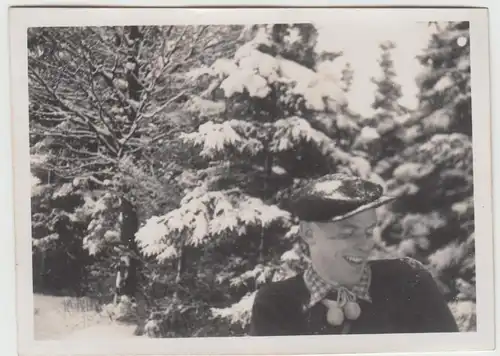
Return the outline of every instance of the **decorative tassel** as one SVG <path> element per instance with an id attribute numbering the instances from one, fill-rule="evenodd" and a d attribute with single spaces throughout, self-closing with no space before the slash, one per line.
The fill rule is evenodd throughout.
<path id="1" fill-rule="evenodd" d="M 361 309 L 358 303 L 354 302 L 347 302 L 343 309 L 346 318 L 350 320 L 357 320 L 359 317 L 361 313 Z"/>
<path id="2" fill-rule="evenodd" d="M 353 320 L 358 319 L 361 313 L 361 309 L 359 305 L 356 301 L 356 297 L 345 288 L 341 288 L 338 292 L 337 301 L 325 299 L 321 302 L 328 308 L 326 319 L 327 317 L 327 321 L 330 325 L 337 326 L 342 325 L 344 319 Z"/>
<path id="3" fill-rule="evenodd" d="M 336 301 L 326 300 L 324 300 L 324 305 L 328 307 L 327 316 L 327 320 L 330 325 L 337 326 L 341 325 L 344 321 L 344 314 L 341 307 L 339 305 Z"/>
<path id="4" fill-rule="evenodd" d="M 346 291 L 345 296 L 345 302 L 343 306 L 344 313 L 346 318 L 350 320 L 357 320 L 359 317 L 361 313 L 361 309 L 359 305 L 356 301 L 356 299 L 355 295 Z"/>

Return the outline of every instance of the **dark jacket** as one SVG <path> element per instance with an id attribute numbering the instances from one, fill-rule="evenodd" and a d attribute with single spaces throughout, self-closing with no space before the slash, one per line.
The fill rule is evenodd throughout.
<path id="1" fill-rule="evenodd" d="M 351 322 L 349 333 L 354 334 L 409 333 L 444 332 L 458 332 L 457 324 L 433 278 L 426 270 L 414 266 L 402 260 L 380 260 L 370 262 L 372 270 L 372 280 L 370 291 L 372 302 L 359 301 L 362 312 L 358 320 Z M 256 336 L 303 335 L 338 334 L 342 332 L 342 327 L 333 327 L 326 322 L 326 308 L 321 302 L 309 309 L 304 310 L 304 306 L 308 303 L 309 294 L 301 274 L 289 279 L 264 286 L 258 291 L 253 305 L 250 335 Z"/>

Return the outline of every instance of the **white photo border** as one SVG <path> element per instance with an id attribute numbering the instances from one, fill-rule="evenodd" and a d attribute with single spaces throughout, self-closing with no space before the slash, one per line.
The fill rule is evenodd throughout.
<path id="1" fill-rule="evenodd" d="M 379 9 L 329 8 L 274 9 L 242 8 L 225 9 L 111 8 L 53 8 L 12 8 L 10 14 L 11 112 L 13 139 L 15 224 L 18 337 L 18 352 L 27 355 L 62 355 L 72 354 L 93 355 L 128 354 L 139 355 L 162 354 L 222 354 L 226 355 L 247 354 L 309 354 L 443 352 L 487 351 L 495 348 L 494 258 L 492 206 L 491 104 L 490 93 L 489 22 L 487 9 L 436 9 L 410 8 L 406 9 L 384 8 Z M 472 108 L 473 127 L 477 302 L 478 327 L 476 332 L 445 334 L 411 334 L 259 337 L 255 338 L 243 337 L 165 339 L 132 338 L 120 340 L 34 341 L 31 242 L 29 129 L 28 124 L 27 28 L 41 26 L 112 26 L 133 25 L 240 24 L 308 22 L 327 22 L 341 21 L 347 24 L 377 21 L 397 23 L 411 21 L 470 21 Z"/>

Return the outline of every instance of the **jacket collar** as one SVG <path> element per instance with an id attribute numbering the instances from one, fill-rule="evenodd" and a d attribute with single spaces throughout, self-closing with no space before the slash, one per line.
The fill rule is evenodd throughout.
<path id="1" fill-rule="evenodd" d="M 359 283 L 350 289 L 343 288 L 340 284 L 331 284 L 324 281 L 310 265 L 303 274 L 304 283 L 310 295 L 309 301 L 306 306 L 306 308 L 310 308 L 322 300 L 326 298 L 329 293 L 334 292 L 338 292 L 342 289 L 357 299 L 364 300 L 368 302 L 372 301 L 369 293 L 371 282 L 372 273 L 369 265 L 366 265 Z"/>

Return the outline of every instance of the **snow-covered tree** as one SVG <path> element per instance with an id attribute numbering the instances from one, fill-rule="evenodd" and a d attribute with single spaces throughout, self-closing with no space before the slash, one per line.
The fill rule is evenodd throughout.
<path id="1" fill-rule="evenodd" d="M 385 215 L 382 235 L 385 242 L 401 254 L 415 257 L 428 265 L 440 282 L 443 291 L 452 304 L 458 319 L 467 321 L 471 328 L 476 327 L 470 316 L 462 314 L 474 308 L 475 298 L 474 212 L 473 187 L 470 94 L 469 35 L 467 22 L 450 22 L 441 27 L 432 37 L 427 48 L 419 58 L 424 66 L 424 72 L 417 78 L 420 85 L 420 105 L 415 114 L 398 129 L 398 135 L 405 143 L 406 147 L 402 152 L 380 160 L 375 170 L 384 177 L 389 179 L 388 186 L 392 193 L 401 195 L 401 199 Z"/>
<path id="2" fill-rule="evenodd" d="M 122 246 L 120 254 L 137 254 L 134 237 L 140 217 L 177 202 L 177 196 L 165 171 L 172 171 L 171 163 L 158 156 L 156 149 L 164 137 L 172 136 L 180 119 L 172 113 L 195 88 L 189 86 L 184 73 L 194 65 L 199 65 L 213 57 L 214 53 L 230 52 L 239 34 L 239 29 L 231 26 L 126 26 L 111 27 L 33 28 L 28 31 L 28 63 L 30 106 L 30 130 L 32 154 L 47 157 L 36 169 L 52 177 L 50 184 L 64 186 L 77 181 L 91 193 L 99 191 L 103 196 L 98 198 L 110 201 L 104 205 L 109 211 L 100 211 L 88 226 L 82 244 L 93 256 L 106 252 L 110 236 L 116 236 L 115 225 L 120 220 L 119 239 Z M 133 279 L 137 260 L 133 257 L 128 276 Z M 177 152 L 174 142 L 169 149 L 171 156 Z"/>
<path id="3" fill-rule="evenodd" d="M 468 22 L 452 22 L 439 27 L 433 35 L 428 48 L 418 58 L 426 69 L 417 79 L 417 83 L 421 86 L 420 99 L 422 104 L 421 111 L 421 131 L 426 135 L 437 133 L 455 132 L 464 134 L 472 137 L 471 102 L 470 63 L 470 39 Z"/>
<path id="4" fill-rule="evenodd" d="M 381 56 L 378 62 L 381 69 L 381 73 L 379 77 L 372 77 L 371 80 L 375 87 L 375 93 L 372 107 L 374 114 L 370 117 L 363 120 L 363 127 L 354 145 L 355 148 L 369 152 L 372 163 L 386 157 L 391 156 L 400 151 L 404 146 L 404 142 L 395 134 L 400 126 L 408 117 L 408 110 L 399 103 L 402 96 L 402 90 L 401 85 L 397 83 L 397 74 L 394 67 L 394 62 L 392 58 L 392 52 L 396 47 L 395 43 L 388 41 L 380 43 Z"/>
<path id="5" fill-rule="evenodd" d="M 376 85 L 375 99 L 371 107 L 376 110 L 381 109 L 387 112 L 391 112 L 397 114 L 401 114 L 405 112 L 405 109 L 397 102 L 402 96 L 402 87 L 396 82 L 397 74 L 395 70 L 391 52 L 396 48 L 396 43 L 389 41 L 380 44 L 381 53 L 381 57 L 378 62 L 381 68 L 381 76 L 378 78 L 371 78 L 372 82 Z M 380 114 L 378 112 L 376 116 Z"/>
<path id="6" fill-rule="evenodd" d="M 355 121 L 345 114 L 346 100 L 338 79 L 328 69 L 328 57 L 315 54 L 316 29 L 311 25 L 288 25 L 253 26 L 245 32 L 246 41 L 231 58 L 220 58 L 211 65 L 191 71 L 193 81 L 205 88 L 199 95 L 191 97 L 185 104 L 185 110 L 198 113 L 202 118 L 197 128 L 180 136 L 191 147 L 207 162 L 203 168 L 184 173 L 182 178 L 186 184 L 186 193 L 178 208 L 164 215 L 151 218 L 138 232 L 137 238 L 144 254 L 156 256 L 159 261 L 175 261 L 178 267 L 176 296 L 188 304 L 196 298 L 182 293 L 182 286 L 190 283 L 214 285 L 224 295 L 197 301 L 211 311 L 211 318 L 228 320 L 235 327 L 246 328 L 254 294 L 261 284 L 293 275 L 301 262 L 295 220 L 281 203 L 297 180 L 332 172 L 348 172 L 371 179 L 381 179 L 372 173 L 370 163 L 363 157 L 348 152 L 350 141 L 359 129 Z M 155 329 L 159 322 L 152 323 L 150 327 Z"/>
<path id="7" fill-rule="evenodd" d="M 79 294 L 88 293 L 89 281 L 93 278 L 88 265 L 94 262 L 93 255 L 95 255 L 93 240 L 94 234 L 103 234 L 108 241 L 115 242 L 119 237 L 120 228 L 117 220 L 103 218 L 105 214 L 109 212 L 108 206 L 110 202 L 105 195 L 100 199 L 103 191 L 91 191 L 77 179 L 67 183 L 61 182 L 47 174 L 39 167 L 40 159 L 33 156 L 32 162 L 33 176 L 34 181 L 31 198 L 34 289 L 41 292 Z"/>
<path id="8" fill-rule="evenodd" d="M 354 77 L 354 71 L 350 63 L 348 62 L 347 62 L 342 71 L 341 81 L 342 83 L 342 90 L 346 93 L 350 91 Z"/>

